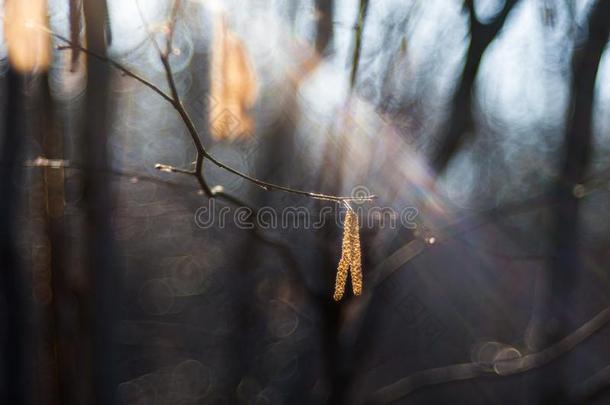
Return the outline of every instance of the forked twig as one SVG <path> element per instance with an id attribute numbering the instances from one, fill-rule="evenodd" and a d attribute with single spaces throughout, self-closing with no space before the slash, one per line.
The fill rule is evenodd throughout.
<path id="1" fill-rule="evenodd" d="M 201 141 L 199 134 L 189 114 L 183 104 L 177 89 L 169 58 L 172 54 L 171 49 L 175 22 L 177 14 L 176 8 L 180 2 L 176 1 L 173 6 L 170 23 L 168 27 L 167 48 L 159 55 L 164 68 L 171 95 L 150 81 L 110 58 L 92 51 L 81 45 L 73 42 L 69 39 L 49 30 L 54 37 L 67 44 L 66 46 L 59 46 L 57 50 L 77 49 L 97 59 L 108 63 L 124 74 L 138 81 L 155 92 L 171 104 L 173 108 L 177 111 L 186 127 L 196 149 L 197 154 L 194 171 L 186 170 L 163 164 L 157 164 L 156 167 L 161 170 L 194 176 L 197 180 L 202 191 L 209 197 L 215 197 L 216 193 L 207 183 L 203 173 L 203 162 L 206 158 L 218 167 L 246 180 L 267 191 L 279 191 L 303 196 L 315 199 L 342 203 L 352 201 L 364 202 L 376 199 L 376 195 L 369 195 L 361 197 L 345 196 L 339 196 L 307 191 L 267 182 L 240 171 L 224 163 L 209 153 Z M 151 38 L 156 47 L 160 51 L 159 47 L 155 40 Z"/>

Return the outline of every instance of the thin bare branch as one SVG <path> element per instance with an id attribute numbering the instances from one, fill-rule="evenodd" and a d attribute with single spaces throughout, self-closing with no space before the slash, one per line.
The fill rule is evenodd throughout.
<path id="1" fill-rule="evenodd" d="M 51 34 L 69 45 L 67 46 L 60 46 L 56 48 L 59 50 L 70 50 L 76 47 L 81 51 L 92 57 L 110 64 L 115 68 L 127 76 L 131 77 L 143 84 L 147 87 L 154 91 L 168 102 L 173 103 L 172 98 L 157 86 L 151 82 L 127 68 L 115 61 L 107 57 L 92 51 L 80 45 L 72 43 L 70 40 L 58 34 L 53 33 Z"/>
<path id="2" fill-rule="evenodd" d="M 341 196 L 337 196 L 300 190 L 263 181 L 232 168 L 219 161 L 208 153 L 206 153 L 206 158 L 207 158 L 218 166 L 228 171 L 253 183 L 267 191 L 281 191 L 294 194 L 301 195 L 315 199 L 321 200 L 332 201 L 339 203 L 351 201 L 363 202 L 376 200 L 377 196 L 375 195 L 368 195 L 363 197 Z"/>
<path id="3" fill-rule="evenodd" d="M 162 172 L 175 173 L 180 173 L 190 175 L 194 175 L 197 173 L 196 172 L 192 170 L 188 170 L 179 168 L 169 165 L 157 163 L 155 166 L 156 169 Z"/>
<path id="4" fill-rule="evenodd" d="M 217 159 L 207 151 L 202 143 L 198 132 L 190 116 L 184 107 L 177 90 L 168 57 L 161 57 L 165 70 L 171 93 L 170 96 L 153 83 L 108 57 L 93 52 L 82 46 L 73 43 L 68 39 L 51 31 L 51 34 L 68 45 L 57 47 L 61 50 L 72 49 L 75 45 L 80 50 L 95 58 L 108 63 L 126 75 L 135 79 L 154 91 L 171 104 L 179 114 L 186 127 L 197 150 L 196 166 L 194 175 L 203 191 L 210 197 L 214 196 L 212 189 L 208 186 L 202 174 L 204 158 L 208 159 L 218 167 L 245 179 L 267 191 L 279 191 L 304 196 L 315 199 L 341 203 L 345 201 L 353 201 L 366 202 L 376 200 L 376 195 L 369 195 L 361 197 L 341 196 L 312 192 L 270 183 L 249 175 L 230 166 Z"/>

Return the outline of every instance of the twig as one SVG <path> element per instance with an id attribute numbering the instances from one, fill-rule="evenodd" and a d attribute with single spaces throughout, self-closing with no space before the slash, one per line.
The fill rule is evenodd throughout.
<path id="1" fill-rule="evenodd" d="M 57 49 L 61 51 L 66 50 L 72 50 L 74 47 L 92 57 L 110 64 L 115 68 L 124 74 L 135 79 L 154 91 L 168 102 L 174 102 L 169 95 L 168 95 L 156 85 L 125 67 L 117 62 L 109 58 L 96 53 L 78 44 L 74 44 L 66 38 L 56 33 L 52 33 L 56 38 L 70 45 L 67 46 L 58 46 Z"/>
<path id="2" fill-rule="evenodd" d="M 190 175 L 195 175 L 195 171 L 183 169 L 168 165 L 158 163 L 155 165 L 155 169 L 156 169 L 163 172 L 174 173 L 180 173 Z"/>
<path id="3" fill-rule="evenodd" d="M 197 153 L 196 166 L 194 172 L 183 173 L 192 175 L 196 178 L 201 188 L 208 197 L 214 197 L 214 193 L 206 182 L 202 172 L 204 159 L 208 159 L 218 167 L 247 180 L 261 188 L 267 191 L 279 191 L 304 196 L 315 199 L 341 203 L 347 201 L 355 201 L 362 202 L 371 201 L 377 198 L 374 194 L 361 197 L 341 196 L 306 191 L 267 182 L 240 171 L 222 162 L 209 153 L 200 140 L 199 134 L 193 122 L 180 99 L 169 60 L 170 53 L 160 55 L 165 70 L 171 93 L 170 95 L 163 91 L 158 86 L 110 58 L 96 53 L 78 44 L 74 44 L 67 38 L 53 32 L 49 32 L 56 38 L 68 44 L 68 46 L 59 46 L 58 50 L 63 50 L 76 48 L 97 59 L 108 63 L 126 75 L 133 78 L 154 91 L 171 104 L 174 109 L 178 112 L 195 146 Z"/>

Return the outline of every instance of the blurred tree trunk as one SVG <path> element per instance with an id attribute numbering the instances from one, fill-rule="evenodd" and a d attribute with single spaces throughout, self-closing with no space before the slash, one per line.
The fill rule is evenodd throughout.
<path id="1" fill-rule="evenodd" d="M 330 51 L 329 45 L 332 40 L 333 32 L 333 12 L 334 0 L 316 0 L 317 18 L 317 30 L 315 43 L 316 51 L 321 55 L 328 54 Z"/>
<path id="2" fill-rule="evenodd" d="M 87 207 L 87 224 L 86 229 L 88 261 L 92 287 L 91 337 L 92 341 L 92 366 L 93 390 L 95 402 L 99 404 L 112 404 L 116 402 L 117 377 L 117 360 L 113 333 L 116 329 L 117 301 L 120 295 L 115 243 L 110 223 L 111 193 L 108 175 L 104 171 L 108 166 L 108 153 L 107 149 L 109 118 L 108 100 L 110 80 L 109 66 L 105 62 L 89 59 L 87 75 L 87 96 L 85 110 L 85 125 L 82 150 L 85 157 L 85 200 Z M 90 50 L 102 55 L 106 55 L 106 35 L 105 31 L 107 11 L 106 2 L 102 0 L 85 0 L 83 4 L 85 17 L 87 45 Z"/>
<path id="3" fill-rule="evenodd" d="M 26 78 L 9 67 L 4 81 L 7 89 L 6 93 L 5 128 L 2 147 L 2 165 L 0 171 L 0 294 L 2 300 L 2 327 L 0 331 L 2 350 L 0 361 L 2 365 L 2 386 L 0 386 L 0 403 L 20 405 L 29 402 L 27 382 L 28 378 L 28 360 L 26 343 L 28 314 L 25 282 L 23 270 L 19 265 L 16 246 L 17 234 L 16 218 L 20 195 L 20 184 L 22 180 L 23 170 L 21 159 L 24 142 L 25 97 L 24 88 Z"/>
<path id="4" fill-rule="evenodd" d="M 593 111 L 596 79 L 601 58 L 608 42 L 610 30 L 610 2 L 606 0 L 598 0 L 590 12 L 588 24 L 588 37 L 582 45 L 577 44 L 572 61 L 571 101 L 567 117 L 562 163 L 554 191 L 554 221 L 551 237 L 551 255 L 548 265 L 548 281 L 550 288 L 548 308 L 544 311 L 546 338 L 547 346 L 561 339 L 578 325 L 572 325 L 569 317 L 575 284 L 584 268 L 579 255 L 579 229 L 578 225 L 580 200 L 579 189 L 584 181 L 589 165 L 592 145 Z M 564 370 L 558 368 L 549 378 L 554 388 L 552 397 L 545 400 L 553 403 L 562 394 L 561 389 Z"/>
<path id="5" fill-rule="evenodd" d="M 439 144 L 432 158 L 432 165 L 435 170 L 440 173 L 444 171 L 449 161 L 464 142 L 469 131 L 473 130 L 472 103 L 474 85 L 483 55 L 488 47 L 498 35 L 511 11 L 519 0 L 507 0 L 501 10 L 491 23 L 483 24 L 477 18 L 473 0 L 465 0 L 465 6 L 469 13 L 470 39 L 463 70 L 456 90 L 451 100 L 449 115 L 442 128 L 439 138 Z"/>

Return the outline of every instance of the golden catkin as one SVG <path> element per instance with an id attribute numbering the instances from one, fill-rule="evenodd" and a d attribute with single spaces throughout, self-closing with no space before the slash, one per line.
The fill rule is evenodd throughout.
<path id="1" fill-rule="evenodd" d="M 352 228 L 350 232 L 351 250 L 350 258 L 352 285 L 353 294 L 357 296 L 362 294 L 362 274 L 361 249 L 359 231 L 359 223 L 357 215 L 354 214 L 354 219 L 351 223 Z"/>
<path id="2" fill-rule="evenodd" d="M 333 298 L 338 302 L 343 296 L 348 274 L 348 270 L 351 270 L 352 283 L 352 287 L 354 295 L 361 295 L 362 289 L 361 251 L 359 233 L 359 224 L 357 216 L 354 211 L 350 209 L 346 214 L 342 244 L 342 251 L 340 260 L 338 266 L 337 271 L 335 288 Z"/>
<path id="3" fill-rule="evenodd" d="M 51 39 L 48 31 L 47 10 L 47 0 L 6 0 L 4 10 L 4 30 L 5 40 L 8 50 L 8 58 L 10 63 L 16 70 L 25 73 L 47 71 L 52 56 Z"/>
<path id="4" fill-rule="evenodd" d="M 349 262 L 342 257 L 339 263 L 336 276 L 336 280 L 334 293 L 333 297 L 335 301 L 341 300 L 343 296 L 347 278 L 349 265 Z"/>
<path id="5" fill-rule="evenodd" d="M 349 225 L 352 220 L 349 210 L 345 218 L 341 256 L 337 270 L 335 288 L 333 298 L 338 302 L 343 296 L 349 269 L 351 263 L 350 250 L 351 243 L 350 238 Z"/>
<path id="6" fill-rule="evenodd" d="M 245 45 L 228 27 L 223 14 L 219 14 L 215 17 L 210 67 L 210 87 L 211 105 L 209 110 L 211 129 L 211 133 L 214 139 L 231 141 L 252 134 L 254 127 L 254 119 L 250 111 L 256 100 L 257 78 Z"/>

